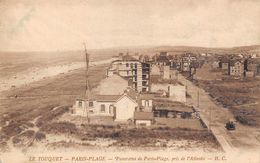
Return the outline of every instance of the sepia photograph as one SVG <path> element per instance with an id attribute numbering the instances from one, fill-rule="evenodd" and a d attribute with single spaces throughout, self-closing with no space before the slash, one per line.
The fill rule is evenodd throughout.
<path id="1" fill-rule="evenodd" d="M 0 0 L 0 163 L 149 163 L 260 163 L 260 0 L 54 0 Z"/>

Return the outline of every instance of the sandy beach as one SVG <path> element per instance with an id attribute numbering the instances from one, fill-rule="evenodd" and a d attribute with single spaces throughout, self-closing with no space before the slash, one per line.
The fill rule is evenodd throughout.
<path id="1" fill-rule="evenodd" d="M 20 87 L 24 85 L 27 85 L 33 82 L 34 82 L 47 78 L 53 77 L 57 75 L 67 73 L 73 70 L 79 69 L 85 67 L 85 62 L 71 62 L 73 63 L 59 65 L 42 68 L 36 67 L 31 68 L 25 71 L 19 73 L 10 77 L 0 77 L 0 82 L 1 80 L 0 87 L 0 93 L 3 91 Z M 94 61 L 90 62 L 90 66 L 94 66 L 99 65 L 111 63 L 112 59 L 105 59 L 107 60 Z"/>

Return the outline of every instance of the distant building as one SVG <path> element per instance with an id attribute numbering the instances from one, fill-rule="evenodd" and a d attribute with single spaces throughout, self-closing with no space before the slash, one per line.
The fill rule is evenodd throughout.
<path id="1" fill-rule="evenodd" d="M 229 59 L 227 57 L 223 57 L 219 59 L 219 67 L 224 70 L 228 70 L 229 68 Z"/>
<path id="2" fill-rule="evenodd" d="M 144 92 L 149 91 L 149 87 L 150 69 L 150 65 L 146 63 L 143 63 L 138 60 L 137 60 L 130 56 L 126 56 L 121 60 L 113 61 L 107 71 L 107 76 L 111 76 L 113 74 L 117 74 L 130 80 L 132 88 L 133 88 L 139 92 Z"/>
<path id="3" fill-rule="evenodd" d="M 246 59 L 245 62 L 245 67 L 246 75 L 247 77 L 251 77 L 260 76 L 260 58 L 248 58 L 250 59 Z"/>
<path id="4" fill-rule="evenodd" d="M 229 62 L 228 73 L 230 76 L 239 77 L 243 77 L 244 75 L 244 61 L 242 60 L 232 60 Z"/>
<path id="5" fill-rule="evenodd" d="M 187 72 L 189 72 L 193 66 L 191 65 L 197 61 L 197 57 L 195 55 L 191 54 L 186 54 L 182 56 L 181 61 L 180 71 Z"/>
<path id="6" fill-rule="evenodd" d="M 163 66 L 162 69 L 162 75 L 164 79 L 169 79 L 170 77 L 170 66 Z"/>
<path id="7" fill-rule="evenodd" d="M 150 70 L 150 75 L 152 76 L 153 75 L 160 76 L 161 74 L 161 69 L 159 65 L 153 64 L 152 63 Z"/>
<path id="8" fill-rule="evenodd" d="M 165 92 L 165 96 L 169 97 L 172 101 L 185 102 L 186 102 L 186 87 L 182 85 L 181 86 L 178 82 L 171 80 L 166 80 L 162 79 L 152 78 L 151 81 L 151 92 L 155 92 L 153 93 L 160 92 Z"/>
<path id="9" fill-rule="evenodd" d="M 213 60 L 212 67 L 213 68 L 219 68 L 220 61 L 216 60 L 214 62 Z"/>
<path id="10" fill-rule="evenodd" d="M 170 65 L 170 61 L 168 57 L 168 53 L 166 52 L 160 52 L 159 56 L 156 58 L 156 64 L 163 66 Z"/>

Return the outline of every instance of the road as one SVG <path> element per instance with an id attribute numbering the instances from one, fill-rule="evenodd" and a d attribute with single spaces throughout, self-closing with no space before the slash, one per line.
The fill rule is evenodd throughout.
<path id="1" fill-rule="evenodd" d="M 187 86 L 187 93 L 192 97 L 187 99 L 187 104 L 191 105 L 196 106 L 203 120 L 215 136 L 221 145 L 224 151 L 236 150 L 245 149 L 260 149 L 260 141 L 258 137 L 260 137 L 260 129 L 252 127 L 242 125 L 237 123 L 235 131 L 227 131 L 225 127 L 225 123 L 229 120 L 234 118 L 232 113 L 226 108 L 224 108 L 215 104 L 211 97 L 203 89 L 198 87 L 181 75 L 179 75 L 178 80 L 183 84 Z"/>

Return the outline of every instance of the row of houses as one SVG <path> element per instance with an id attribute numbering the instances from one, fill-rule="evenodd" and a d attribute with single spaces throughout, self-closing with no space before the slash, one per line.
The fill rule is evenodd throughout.
<path id="1" fill-rule="evenodd" d="M 219 68 L 226 71 L 229 76 L 237 78 L 250 77 L 260 76 L 260 58 L 234 58 L 222 57 L 217 60 L 213 62 L 213 68 Z"/>
<path id="2" fill-rule="evenodd" d="M 186 87 L 174 80 L 174 76 L 176 76 L 176 70 L 174 74 L 169 65 L 159 65 L 155 63 L 148 63 L 142 62 L 128 55 L 127 55 L 118 60 L 113 61 L 107 70 L 107 77 L 101 81 L 97 87 L 91 90 L 91 94 L 88 99 L 77 99 L 72 108 L 73 115 L 82 116 L 102 116 L 111 117 L 115 122 L 126 123 L 130 121 L 138 125 L 151 125 L 156 117 L 173 118 L 191 118 L 194 112 L 193 108 L 185 105 L 186 99 Z M 153 70 L 157 68 L 157 71 Z"/>
<path id="3" fill-rule="evenodd" d="M 122 95 L 95 95 L 87 100 L 83 99 L 77 99 L 72 109 L 72 114 L 76 116 L 81 116 L 96 117 L 94 116 L 111 117 L 115 122 L 122 123 L 127 123 L 132 122 L 138 125 L 144 125 L 148 126 L 153 124 L 155 122 L 155 118 L 195 118 L 196 113 L 192 106 L 187 106 L 183 103 L 174 101 L 168 98 L 162 97 L 155 93 L 153 94 L 141 94 L 132 89 L 133 88 L 127 87 Z"/>

